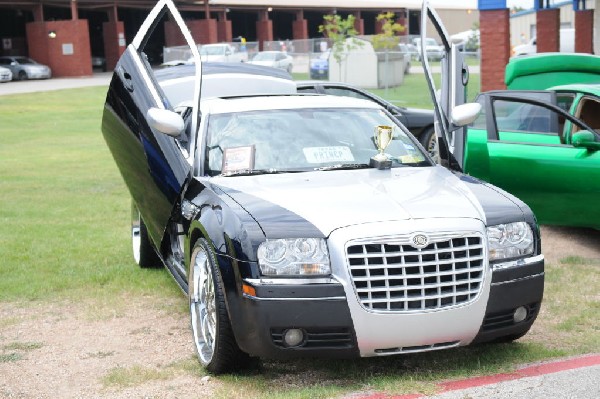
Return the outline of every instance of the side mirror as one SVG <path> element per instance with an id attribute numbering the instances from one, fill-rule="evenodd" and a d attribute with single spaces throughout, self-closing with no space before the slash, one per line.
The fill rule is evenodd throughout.
<path id="1" fill-rule="evenodd" d="M 231 55 L 232 53 L 233 52 L 229 49 L 226 49 L 225 51 L 225 55 Z"/>
<path id="2" fill-rule="evenodd" d="M 587 131 L 580 131 L 572 135 L 572 145 L 577 148 L 585 148 L 589 150 L 600 150 L 600 142 L 596 142 L 596 136 L 593 132 Z"/>
<path id="3" fill-rule="evenodd" d="M 451 122 L 454 127 L 460 127 L 465 126 L 475 121 L 481 111 L 482 107 L 480 103 L 466 103 L 457 106 L 452 109 L 451 114 Z"/>
<path id="4" fill-rule="evenodd" d="M 177 113 L 166 109 L 150 108 L 147 112 L 147 119 L 151 127 L 164 134 L 174 137 L 180 136 L 184 129 L 184 122 L 182 117 Z"/>

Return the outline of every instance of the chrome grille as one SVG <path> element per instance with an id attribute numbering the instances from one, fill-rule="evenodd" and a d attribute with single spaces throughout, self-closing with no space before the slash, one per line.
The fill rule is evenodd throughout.
<path id="1" fill-rule="evenodd" d="M 378 311 L 417 311 L 441 309 L 467 303 L 475 299 L 481 290 L 484 276 L 484 244 L 482 235 L 475 234 L 463 236 L 430 237 L 430 243 L 420 250 L 410 245 L 410 237 L 406 236 L 349 243 L 346 248 L 346 255 L 355 290 L 361 303 L 366 309 Z"/>

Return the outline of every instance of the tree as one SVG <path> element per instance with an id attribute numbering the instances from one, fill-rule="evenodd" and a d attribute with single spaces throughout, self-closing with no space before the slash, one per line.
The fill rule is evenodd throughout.
<path id="1" fill-rule="evenodd" d="M 319 32 L 322 33 L 332 41 L 332 54 L 339 66 L 340 77 L 342 76 L 341 69 L 348 56 L 349 51 L 362 47 L 363 43 L 356 38 L 358 32 L 355 28 L 355 16 L 350 14 L 345 20 L 340 15 L 334 14 L 336 15 L 324 15 L 323 18 L 325 22 L 324 24 L 319 26 Z"/>
<path id="2" fill-rule="evenodd" d="M 382 22 L 382 32 L 374 36 L 372 41 L 374 49 L 383 49 L 387 50 L 396 49 L 399 42 L 399 37 L 396 35 L 404 31 L 405 27 L 395 21 L 395 14 L 391 12 L 380 13 L 376 18 L 377 22 Z"/>
<path id="3" fill-rule="evenodd" d="M 389 79 L 388 73 L 389 71 L 389 50 L 398 50 L 399 38 L 397 34 L 402 32 L 406 29 L 400 24 L 395 21 L 395 14 L 391 12 L 380 13 L 376 18 L 377 21 L 382 23 L 381 33 L 374 36 L 372 42 L 374 49 L 376 50 L 385 49 L 385 92 L 387 96 L 388 83 Z"/>

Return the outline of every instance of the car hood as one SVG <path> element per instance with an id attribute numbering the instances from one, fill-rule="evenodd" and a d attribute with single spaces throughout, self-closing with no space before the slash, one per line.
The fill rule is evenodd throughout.
<path id="1" fill-rule="evenodd" d="M 325 236 L 342 227 L 374 222 L 429 218 L 445 218 L 452 217 L 477 219 L 485 222 L 485 213 L 477 197 L 467 183 L 443 167 L 409 167 L 386 170 L 369 169 L 348 171 L 326 171 L 269 175 L 212 178 L 211 183 L 217 186 L 238 203 L 260 224 L 268 238 L 278 229 L 273 227 L 279 218 L 284 218 L 288 224 L 291 220 L 309 222 Z M 517 206 L 506 198 L 502 197 L 510 208 L 514 210 Z"/>

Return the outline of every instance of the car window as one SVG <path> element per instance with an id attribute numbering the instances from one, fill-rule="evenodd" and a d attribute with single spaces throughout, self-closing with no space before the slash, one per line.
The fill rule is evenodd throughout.
<path id="1" fill-rule="evenodd" d="M 571 93 L 557 93 L 557 106 L 558 106 L 567 112 L 569 112 L 575 98 L 575 94 Z"/>
<path id="2" fill-rule="evenodd" d="M 298 93 L 313 93 L 318 94 L 318 92 L 316 88 L 311 86 L 307 86 L 305 87 L 298 87 L 297 89 Z"/>
<path id="3" fill-rule="evenodd" d="M 600 132 L 600 102 L 595 98 L 586 96 L 581 99 L 575 112 L 575 116 L 585 122 L 589 127 L 593 128 L 596 132 Z M 574 125 L 574 132 L 579 129 Z"/>
<path id="4" fill-rule="evenodd" d="M 378 153 L 374 138 L 376 126 L 392 126 L 394 135 L 393 140 L 385 151 L 393 161 L 392 167 L 423 165 L 430 165 L 429 161 L 412 139 L 383 112 L 375 109 L 356 109 L 291 109 L 243 112 L 211 115 L 208 121 L 206 156 L 206 169 L 208 175 L 217 175 L 225 171 L 231 171 L 230 166 L 234 161 L 240 163 L 239 169 L 251 169 L 281 171 L 307 171 L 340 164 L 369 164 L 369 159 Z"/>
<path id="5" fill-rule="evenodd" d="M 532 104 L 500 100 L 494 100 L 493 106 L 496 124 L 499 131 L 516 131 L 534 134 L 558 134 L 556 114 L 545 108 Z"/>
<path id="6" fill-rule="evenodd" d="M 356 98 L 368 100 L 372 100 L 371 98 L 361 93 L 354 90 L 344 88 L 332 87 L 324 87 L 324 90 L 326 94 L 334 95 L 339 96 L 351 97 Z"/>

